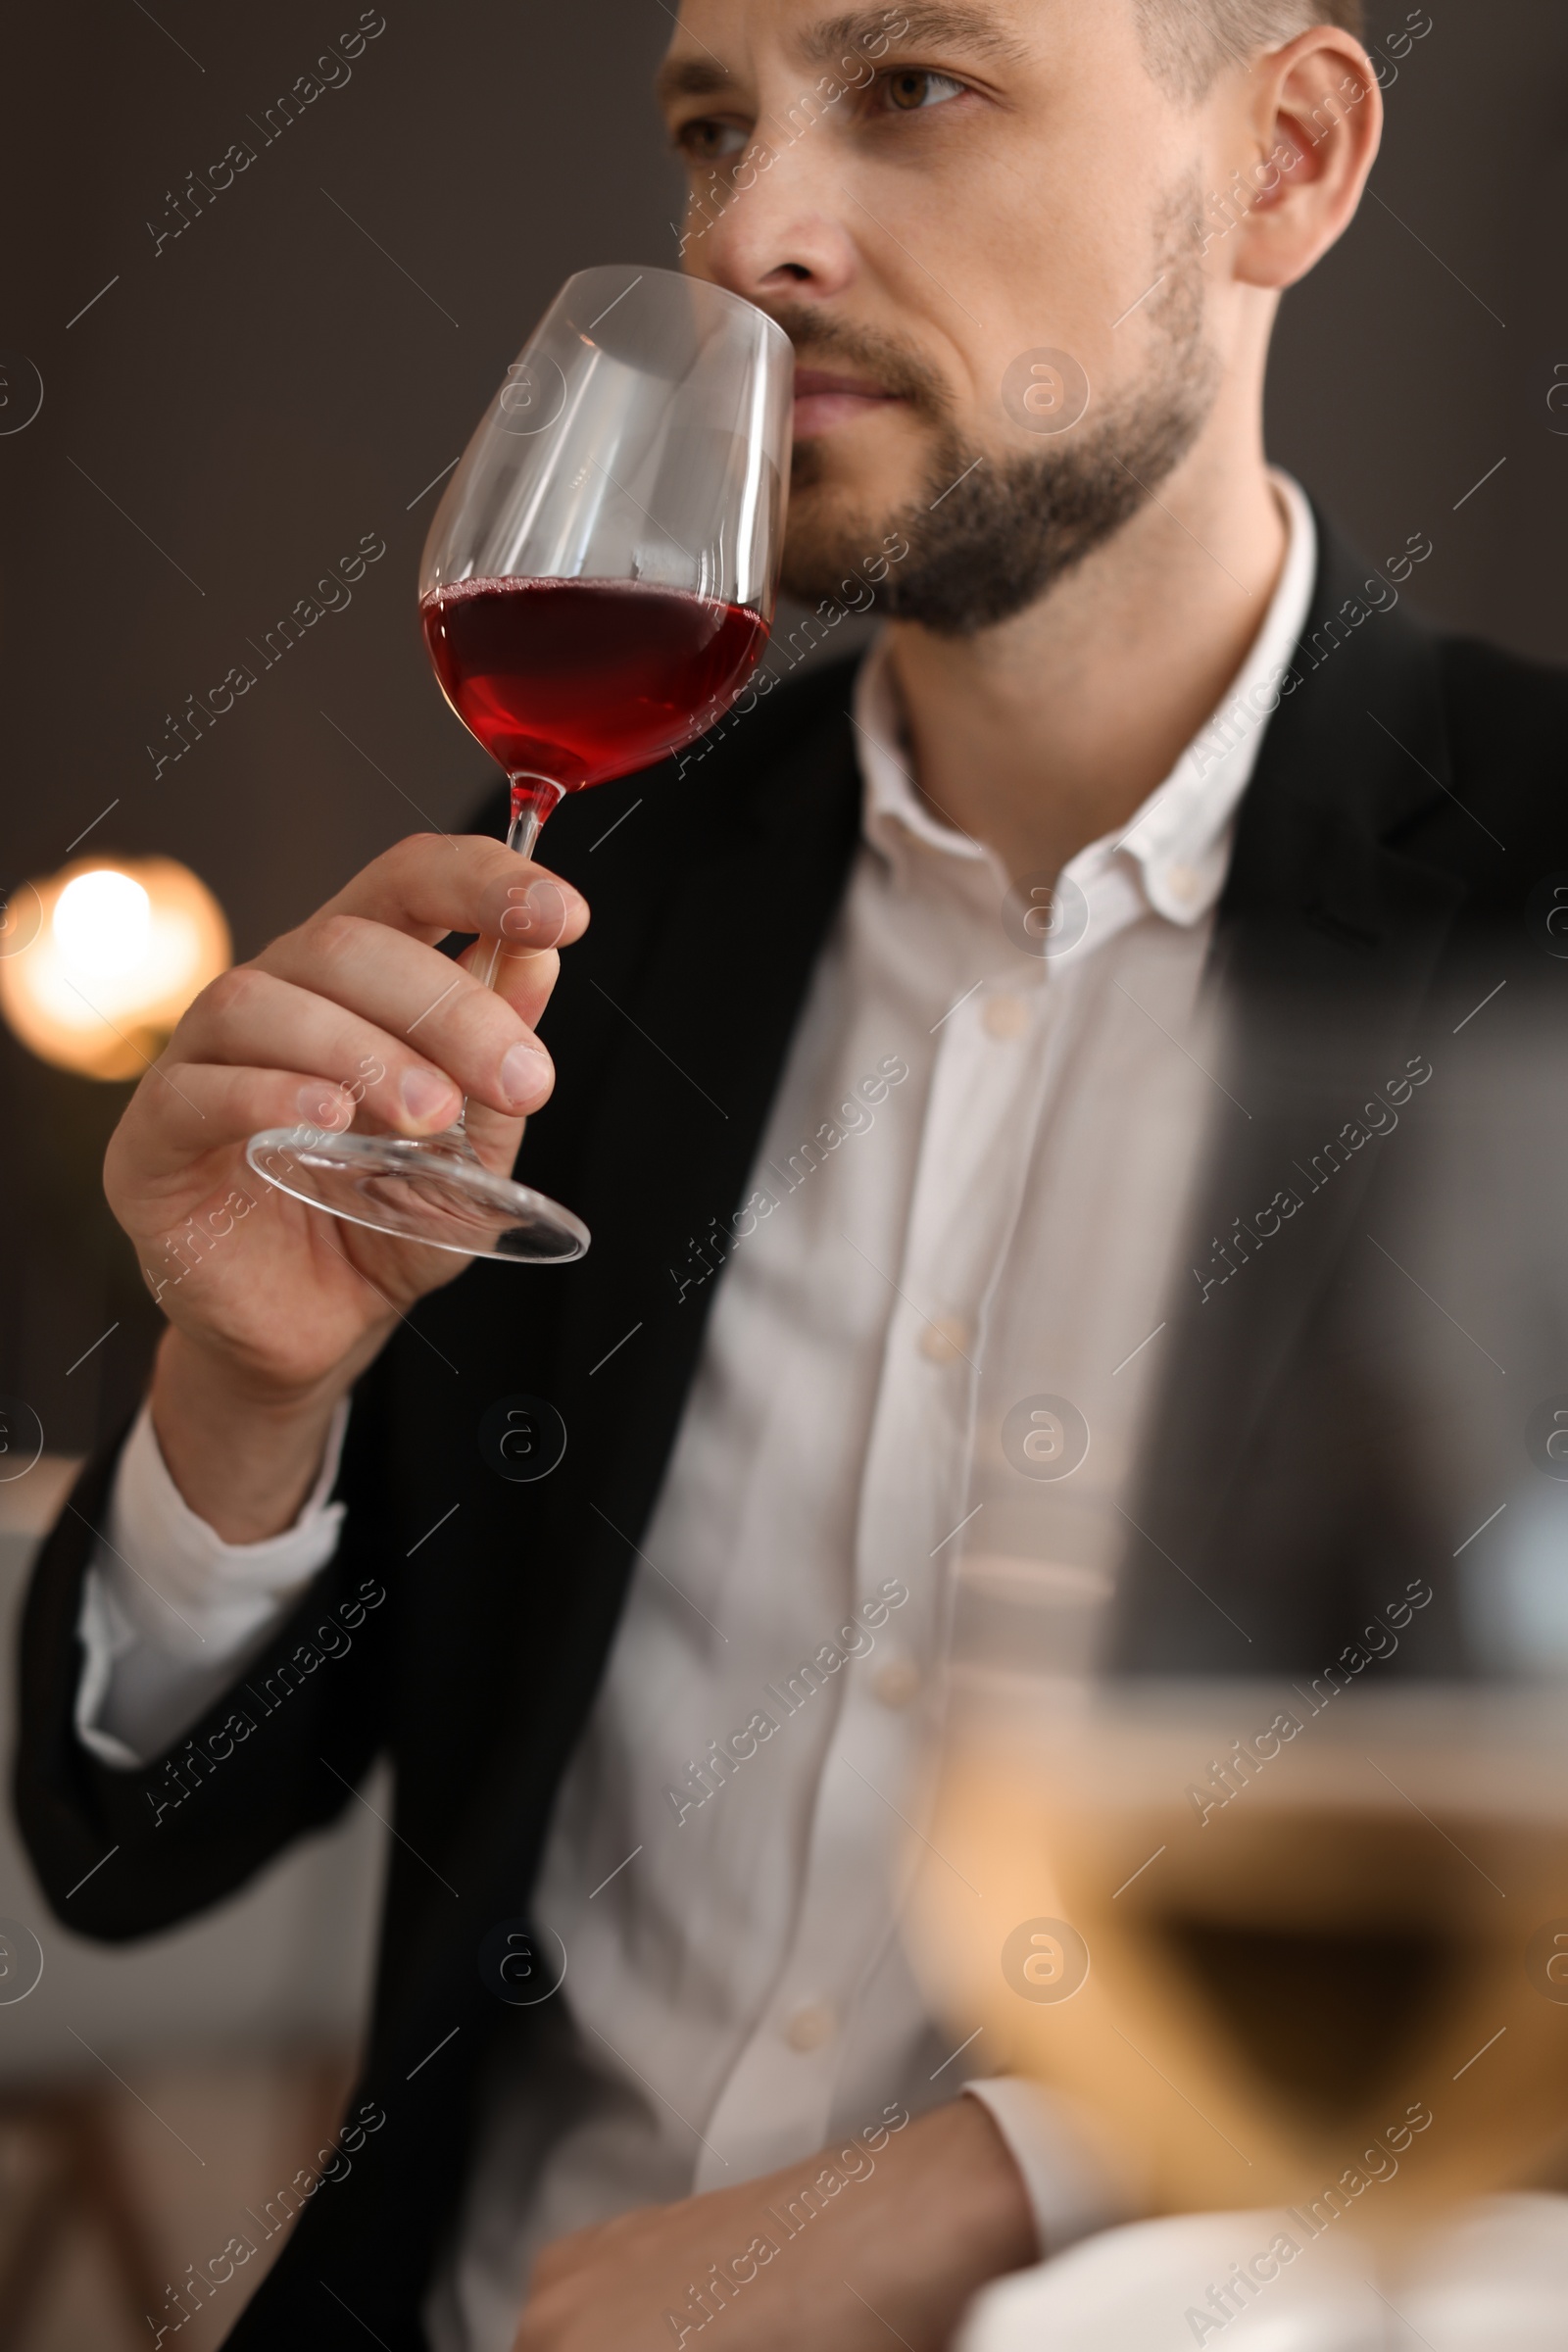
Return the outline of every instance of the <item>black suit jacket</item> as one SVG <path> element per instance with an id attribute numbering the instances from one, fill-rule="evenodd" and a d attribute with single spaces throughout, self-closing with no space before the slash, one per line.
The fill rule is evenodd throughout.
<path id="1" fill-rule="evenodd" d="M 528 1129 L 518 1172 L 586 1216 L 595 1244 L 581 1266 L 536 1272 L 480 1264 L 421 1305 L 359 1384 L 338 1491 L 349 1506 L 341 1546 L 264 1655 L 192 1733 L 207 1765 L 116 1772 L 87 1755 L 73 1735 L 80 1585 L 119 1448 L 91 1462 L 39 1562 L 25 1614 L 17 1809 L 56 1912 L 76 1931 L 117 1941 L 164 1930 L 228 1895 L 299 1833 L 334 1819 L 378 1753 L 396 1766 L 396 1819 L 368 2055 L 349 2112 L 362 2118 L 229 2341 L 241 2346 L 339 2344 L 345 2306 L 395 2352 L 422 2345 L 419 2305 L 464 2180 L 477 2083 L 503 2009 L 481 1974 L 490 1932 L 525 1913 L 557 1788 L 594 1695 L 682 1412 L 719 1278 L 687 1280 L 738 1208 L 819 948 L 840 905 L 859 831 L 847 662 L 802 680 L 735 721 L 677 786 L 672 762 L 565 804 L 552 822 L 547 854 L 592 900 L 592 929 L 567 957 L 546 1031 L 561 1073 L 554 1102 Z M 1538 956 L 1524 919 L 1532 888 L 1568 858 L 1557 745 L 1568 720 L 1568 679 L 1384 612 L 1320 636 L 1369 572 L 1328 536 L 1296 687 L 1273 719 L 1244 807 L 1213 952 L 1248 1018 L 1281 983 L 1376 1006 L 1374 1042 L 1403 1040 L 1420 1006 Z M 1171 1562 L 1258 1611 L 1256 1552 L 1223 1538 L 1246 1519 L 1246 1466 L 1265 1459 L 1292 1376 L 1353 1222 L 1350 1185 L 1255 1277 L 1183 1308 L 1170 1394 L 1153 1436 L 1129 1575 L 1126 1648 L 1135 1665 L 1211 1660 L 1216 1630 Z M 1288 1048 L 1244 1135 L 1221 1140 L 1213 1198 L 1248 1217 L 1321 1139 L 1290 1080 Z M 510 1484 L 485 1458 L 480 1426 L 500 1399 L 546 1398 L 568 1431 L 561 1467 L 537 1484 Z M 1273 1617 L 1292 1655 L 1305 1637 L 1288 1592 Z"/>

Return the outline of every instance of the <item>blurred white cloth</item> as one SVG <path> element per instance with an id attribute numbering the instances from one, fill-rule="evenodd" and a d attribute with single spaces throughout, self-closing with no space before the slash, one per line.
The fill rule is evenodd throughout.
<path id="1" fill-rule="evenodd" d="M 1429 2352 L 1561 2352 L 1568 2343 L 1568 2198 L 1515 2194 L 1485 2200 L 1446 2216 L 1384 2276 L 1369 2242 L 1332 2227 L 1308 2241 L 1298 2214 L 1267 2211 L 1175 2217 L 1111 2230 L 986 2291 L 972 2307 L 955 2352 L 1183 2352 L 1223 2343 L 1224 2352 L 1393 2352 L 1423 2343 Z"/>
<path id="2" fill-rule="evenodd" d="M 1407 2328 L 1438 2352 L 1559 2352 L 1568 2341 L 1568 2197 L 1520 2194 L 1479 2202 L 1448 2220 L 1424 2245 L 1394 2292 Z"/>

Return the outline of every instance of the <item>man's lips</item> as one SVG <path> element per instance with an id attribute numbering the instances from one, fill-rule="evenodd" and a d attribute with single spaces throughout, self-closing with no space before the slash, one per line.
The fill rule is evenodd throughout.
<path id="1" fill-rule="evenodd" d="M 797 367 L 794 384 L 794 426 L 796 439 L 810 438 L 894 404 L 901 396 L 888 392 L 876 383 L 836 372 Z"/>

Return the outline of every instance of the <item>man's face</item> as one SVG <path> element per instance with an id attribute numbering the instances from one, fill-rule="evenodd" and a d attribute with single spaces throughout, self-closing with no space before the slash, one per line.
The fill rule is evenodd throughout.
<path id="1" fill-rule="evenodd" d="M 685 0 L 661 80 L 665 113 L 690 179 L 684 267 L 754 300 L 787 328 L 798 350 L 796 446 L 785 584 L 808 600 L 825 594 L 896 525 L 912 547 L 884 584 L 882 609 L 956 634 L 1019 611 L 1131 515 L 1192 445 L 1211 411 L 1222 369 L 1211 333 L 1200 222 L 1206 195 L 1205 112 L 1179 108 L 1148 73 L 1130 0 L 904 0 L 826 18 L 819 0 Z"/>

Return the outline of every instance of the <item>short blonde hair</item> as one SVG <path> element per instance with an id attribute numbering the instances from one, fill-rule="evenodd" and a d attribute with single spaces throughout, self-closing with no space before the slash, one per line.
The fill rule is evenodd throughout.
<path id="1" fill-rule="evenodd" d="M 1194 100 L 1202 97 L 1225 67 L 1244 64 L 1268 49 L 1282 46 L 1316 24 L 1331 24 L 1363 39 L 1365 31 L 1364 0 L 1135 0 L 1140 27 L 1151 70 L 1157 80 L 1178 96 Z"/>

